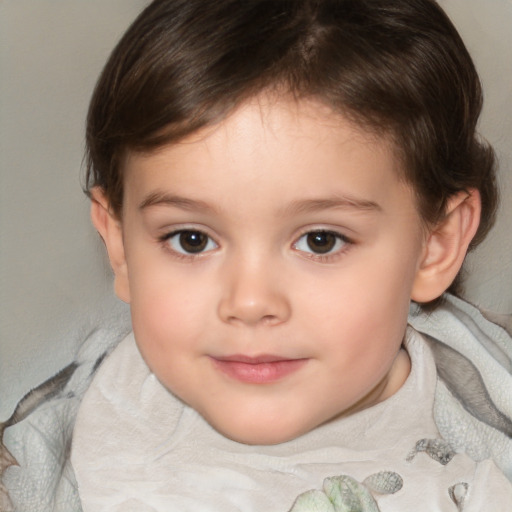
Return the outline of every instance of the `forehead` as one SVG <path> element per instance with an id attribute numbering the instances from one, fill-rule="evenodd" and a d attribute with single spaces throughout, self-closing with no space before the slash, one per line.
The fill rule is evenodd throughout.
<path id="1" fill-rule="evenodd" d="M 393 148 L 392 137 L 382 131 L 378 134 L 376 130 L 358 123 L 347 114 L 336 110 L 324 102 L 311 97 L 297 99 L 285 93 L 274 92 L 268 91 L 251 98 L 229 113 L 223 121 L 213 125 L 199 130 L 183 139 L 184 143 L 216 138 L 221 138 L 223 131 L 227 138 L 250 132 L 259 135 L 264 134 L 264 140 L 267 144 L 273 136 L 278 137 L 283 130 L 287 133 L 293 133 L 298 139 L 298 143 L 304 137 L 320 142 L 331 136 L 341 141 L 350 133 L 351 138 L 388 149 Z"/>
<path id="2" fill-rule="evenodd" d="M 309 187 L 309 195 L 314 198 L 326 196 L 326 183 L 339 186 L 339 193 L 349 196 L 355 191 L 367 196 L 367 202 L 382 194 L 382 186 L 401 186 L 400 163 L 389 137 L 379 136 L 364 129 L 322 103 L 310 100 L 279 99 L 269 95 L 263 95 L 249 100 L 218 124 L 202 129 L 177 142 L 150 153 L 142 154 L 132 153 L 127 156 L 125 168 L 125 196 L 136 195 L 138 199 L 163 192 L 170 188 L 177 190 L 192 184 L 196 192 L 204 193 L 211 197 L 233 194 L 241 198 L 254 197 L 270 183 L 279 189 L 279 200 L 283 202 L 296 196 L 304 196 L 304 186 Z"/>

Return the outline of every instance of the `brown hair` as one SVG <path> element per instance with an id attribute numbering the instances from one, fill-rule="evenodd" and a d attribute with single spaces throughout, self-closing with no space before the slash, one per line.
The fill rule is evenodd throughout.
<path id="1" fill-rule="evenodd" d="M 100 185 L 108 198 L 115 213 L 120 216 L 123 196 L 122 160 L 127 151 L 150 151 L 219 121 L 245 100 L 265 90 L 274 89 L 294 95 L 318 99 L 371 131 L 392 137 L 403 161 L 404 177 L 416 192 L 419 212 L 426 223 L 433 224 L 442 217 L 448 199 L 455 193 L 472 188 L 478 189 L 482 199 L 482 220 L 472 246 L 480 242 L 493 224 L 497 202 L 494 156 L 492 149 L 476 135 L 476 127 L 482 104 L 481 86 L 472 61 L 458 33 L 441 8 L 431 0 L 155 0 L 140 14 L 113 51 L 98 81 L 90 106 L 87 124 L 87 166 L 86 189 Z M 450 289 L 456 291 L 457 282 Z"/>

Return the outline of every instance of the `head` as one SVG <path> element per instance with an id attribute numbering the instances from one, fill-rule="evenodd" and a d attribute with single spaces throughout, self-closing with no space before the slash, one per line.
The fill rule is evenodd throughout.
<path id="1" fill-rule="evenodd" d="M 353 411 L 385 398 L 400 386 L 407 373 L 407 362 L 400 350 L 410 300 L 430 305 L 455 283 L 467 250 L 483 238 L 493 222 L 496 196 L 492 150 L 477 137 L 475 130 L 481 107 L 481 90 L 473 64 L 458 34 L 439 7 L 431 0 L 340 0 L 252 1 L 157 0 L 148 6 L 117 45 L 100 78 L 91 103 L 87 129 L 88 167 L 87 186 L 93 200 L 93 220 L 107 245 L 115 274 L 117 295 L 131 304 L 134 330 L 142 355 L 163 383 L 202 414 L 221 432 L 243 442 L 280 443 L 340 414 Z M 330 364 L 323 368 L 309 344 L 316 335 Z M 334 398 L 317 396 L 335 386 L 348 391 Z M 289 406 L 297 392 L 303 392 L 305 403 Z M 193 388 L 205 378 L 207 397 Z M 323 382 L 302 390 L 299 382 Z M 188 347 L 196 347 L 197 366 Z M 172 258 L 169 268 L 162 258 Z"/>

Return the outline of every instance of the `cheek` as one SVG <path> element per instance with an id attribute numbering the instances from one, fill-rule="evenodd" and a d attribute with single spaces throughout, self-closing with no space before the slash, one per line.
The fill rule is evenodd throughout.
<path id="1" fill-rule="evenodd" d="M 152 271 L 139 274 L 131 286 L 132 299 L 131 304 L 131 309 L 133 329 L 137 340 L 140 346 L 160 357 L 169 357 L 169 353 L 177 351 L 182 347 L 193 347 L 205 324 L 211 299 L 207 296 L 203 287 L 193 279 L 185 278 L 178 273 Z"/>
<path id="2" fill-rule="evenodd" d="M 184 300 L 176 290 L 169 289 L 164 292 L 159 286 L 152 294 L 149 288 L 142 293 L 136 295 L 136 300 L 131 302 L 132 325 L 136 341 L 142 356 L 148 366 L 161 382 L 174 393 L 181 397 L 185 397 L 188 389 L 194 388 L 189 379 L 198 380 L 194 373 L 189 371 L 192 363 L 201 352 L 204 324 L 197 312 L 201 310 L 201 305 L 197 303 L 192 307 L 192 301 Z"/>
<path id="3" fill-rule="evenodd" d="M 363 347 L 377 343 L 379 348 L 393 352 L 401 343 L 408 315 L 411 289 L 415 273 L 415 267 L 410 253 L 397 255 L 395 251 L 379 251 L 375 258 L 376 251 L 366 254 L 360 253 L 342 272 L 327 274 L 323 277 L 313 276 L 309 285 L 298 291 L 297 296 L 302 297 L 300 317 L 308 320 L 307 331 L 320 333 L 325 343 L 335 350 L 342 346 L 344 355 L 348 358 L 366 357 Z"/>

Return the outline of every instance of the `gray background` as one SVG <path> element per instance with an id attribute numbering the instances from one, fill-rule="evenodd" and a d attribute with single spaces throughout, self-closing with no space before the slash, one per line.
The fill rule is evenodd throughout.
<path id="1" fill-rule="evenodd" d="M 31 388 L 72 360 L 81 327 L 92 318 L 99 318 L 116 306 L 112 294 L 111 277 L 102 246 L 89 223 L 88 202 L 81 191 L 81 171 L 84 123 L 87 106 L 97 76 L 115 42 L 147 1 L 140 0 L 0 0 L 0 421 L 9 415 L 16 401 Z M 512 311 L 512 0 L 441 0 L 442 4 L 462 34 L 481 74 L 487 99 L 480 132 L 494 144 L 501 162 L 500 176 L 503 199 L 498 225 L 486 242 L 469 260 L 470 277 L 467 282 L 467 298 L 489 309 L 504 313 Z"/>

